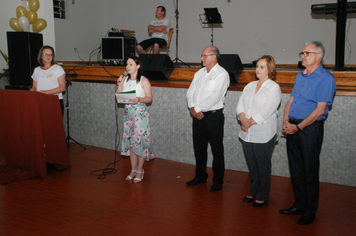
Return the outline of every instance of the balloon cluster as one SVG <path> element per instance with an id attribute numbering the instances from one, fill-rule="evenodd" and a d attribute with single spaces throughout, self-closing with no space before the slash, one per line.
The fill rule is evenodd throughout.
<path id="1" fill-rule="evenodd" d="M 47 26 L 47 21 L 41 18 L 39 20 L 38 17 L 37 13 L 36 13 L 40 6 L 39 0 L 23 0 L 23 6 L 19 6 L 16 8 L 16 12 L 17 18 L 11 18 L 9 22 L 11 28 L 17 31 L 24 31 L 29 32 L 30 30 L 30 26 L 32 23 L 32 28 L 33 32 L 38 33 L 45 29 Z"/>

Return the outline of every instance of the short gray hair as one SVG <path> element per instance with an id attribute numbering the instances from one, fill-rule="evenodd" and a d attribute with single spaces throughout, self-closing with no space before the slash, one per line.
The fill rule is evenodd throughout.
<path id="1" fill-rule="evenodd" d="M 217 62 L 220 58 L 220 53 L 218 48 L 214 46 L 211 46 L 211 48 L 210 52 L 214 54 L 215 56 L 216 54 Z"/>
<path id="2" fill-rule="evenodd" d="M 325 48 L 321 42 L 319 41 L 310 41 L 306 43 L 305 42 L 305 46 L 311 45 L 315 45 L 316 51 L 317 53 L 321 53 L 322 55 L 320 62 L 321 64 L 323 61 L 323 60 L 325 53 Z"/>

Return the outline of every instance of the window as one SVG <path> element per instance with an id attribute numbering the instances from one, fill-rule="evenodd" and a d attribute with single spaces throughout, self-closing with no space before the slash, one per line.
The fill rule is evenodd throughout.
<path id="1" fill-rule="evenodd" d="M 65 11 L 65 0 L 53 0 L 53 4 L 54 18 L 64 19 L 66 18 Z"/>

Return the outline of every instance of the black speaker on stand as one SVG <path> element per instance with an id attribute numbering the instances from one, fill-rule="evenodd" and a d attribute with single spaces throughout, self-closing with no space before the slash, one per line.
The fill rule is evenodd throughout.
<path id="1" fill-rule="evenodd" d="M 238 81 L 243 69 L 243 66 L 239 57 L 238 54 L 222 54 L 220 55 L 219 64 L 229 73 L 230 79 L 230 83 L 238 83 Z"/>
<path id="2" fill-rule="evenodd" d="M 28 89 L 32 84 L 32 80 L 31 76 L 34 70 L 39 64 L 37 60 L 37 56 L 40 49 L 43 45 L 43 39 L 42 34 L 29 32 L 7 32 L 8 54 L 9 58 L 10 80 L 10 89 Z"/>
<path id="3" fill-rule="evenodd" d="M 143 74 L 150 80 L 168 80 L 174 68 L 173 62 L 167 54 L 142 54 L 141 53 L 140 58 L 143 68 Z"/>

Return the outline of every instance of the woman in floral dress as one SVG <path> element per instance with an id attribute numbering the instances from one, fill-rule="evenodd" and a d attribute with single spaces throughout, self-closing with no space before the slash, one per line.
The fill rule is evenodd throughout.
<path id="1" fill-rule="evenodd" d="M 134 183 L 140 183 L 144 176 L 144 169 L 143 171 L 144 162 L 154 158 L 154 152 L 151 140 L 150 132 L 149 115 L 146 104 L 150 103 L 152 100 L 152 92 L 151 85 L 148 79 L 142 75 L 142 68 L 140 60 L 138 57 L 130 57 L 127 61 L 126 71 L 128 72 L 128 76 L 120 76 L 118 80 L 118 87 L 116 92 L 123 92 L 136 90 L 136 97 L 129 100 L 133 103 L 125 104 L 124 121 L 124 129 L 122 137 L 121 150 L 121 155 L 130 155 L 131 167 L 131 172 L 126 178 L 126 180 L 133 180 Z"/>

